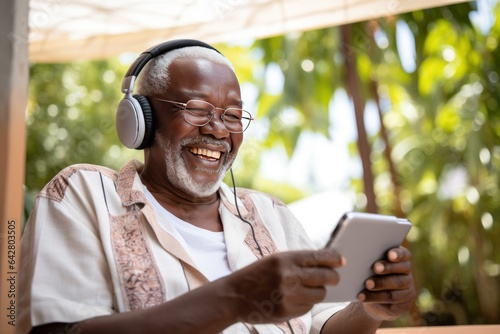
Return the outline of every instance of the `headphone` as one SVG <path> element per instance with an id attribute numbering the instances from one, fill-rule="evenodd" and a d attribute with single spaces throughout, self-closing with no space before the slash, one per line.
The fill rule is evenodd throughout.
<path id="1" fill-rule="evenodd" d="M 138 94 L 133 94 L 133 90 L 135 81 L 140 72 L 149 61 L 154 58 L 173 50 L 187 47 L 196 46 L 208 48 L 220 53 L 220 52 L 210 45 L 200 41 L 191 39 L 179 39 L 170 41 L 154 46 L 140 54 L 127 71 L 123 80 L 121 90 L 125 95 L 118 105 L 116 116 L 116 127 L 119 139 L 125 147 L 141 150 L 149 146 L 152 142 L 154 138 L 154 127 L 153 112 L 148 100 L 145 96 Z"/>

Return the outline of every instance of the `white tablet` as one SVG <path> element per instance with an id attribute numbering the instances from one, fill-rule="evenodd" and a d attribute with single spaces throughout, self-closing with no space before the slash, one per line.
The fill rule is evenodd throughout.
<path id="1" fill-rule="evenodd" d="M 336 249 L 346 260 L 346 266 L 336 269 L 340 277 L 339 283 L 334 286 L 327 286 L 327 292 L 324 302 L 344 302 L 357 300 L 357 296 L 364 288 L 364 281 L 374 275 L 372 267 L 375 262 L 386 257 L 386 252 L 390 249 L 399 246 L 404 240 L 411 227 L 411 222 L 406 219 L 398 218 L 393 216 L 354 212 L 348 212 L 343 215 L 325 247 Z"/>

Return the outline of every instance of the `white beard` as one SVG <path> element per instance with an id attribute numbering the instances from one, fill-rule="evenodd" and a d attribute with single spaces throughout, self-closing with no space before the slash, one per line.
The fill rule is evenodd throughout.
<path id="1" fill-rule="evenodd" d="M 235 158 L 230 152 L 230 148 L 227 142 L 204 137 L 200 137 L 193 139 L 185 139 L 180 142 L 178 147 L 174 147 L 169 139 L 167 139 L 158 132 L 155 134 L 160 146 L 164 151 L 166 166 L 166 175 L 168 180 L 175 186 L 189 194 L 196 197 L 207 197 L 214 194 L 219 188 L 223 178 L 231 166 Z M 189 144 L 200 143 L 200 142 L 218 145 L 223 145 L 226 149 L 225 157 L 221 168 L 215 171 L 203 168 L 198 168 L 198 170 L 208 173 L 218 173 L 218 179 L 214 182 L 200 183 L 195 181 L 189 173 L 180 153 L 185 146 Z"/>

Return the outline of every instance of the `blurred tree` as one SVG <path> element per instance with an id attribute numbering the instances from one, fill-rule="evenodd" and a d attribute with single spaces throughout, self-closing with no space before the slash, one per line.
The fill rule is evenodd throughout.
<path id="1" fill-rule="evenodd" d="M 412 193 L 406 195 L 406 211 L 418 224 L 413 236 L 415 240 L 414 256 L 427 270 L 419 270 L 416 274 L 434 299 L 427 307 L 435 313 L 436 309 L 453 314 L 458 323 L 500 323 L 500 264 L 498 240 L 500 236 L 498 191 L 500 138 L 498 104 L 498 69 L 500 65 L 497 48 L 500 24 L 498 20 L 499 7 L 494 8 L 491 27 L 485 27 L 486 21 L 475 27 L 470 20 L 474 3 L 442 8 L 438 11 L 419 12 L 403 16 L 398 23 L 407 25 L 415 37 L 415 71 L 410 72 L 410 84 L 406 85 L 407 101 L 393 104 L 392 109 L 386 116 L 392 127 L 395 145 L 393 157 L 399 165 L 403 186 Z M 488 16 L 483 16 L 482 20 L 488 20 Z"/>
<path id="2" fill-rule="evenodd" d="M 380 134 L 370 139 L 370 149 L 363 148 L 363 137 L 353 152 L 362 156 L 364 174 L 374 172 L 373 185 L 366 175 L 363 183 L 353 179 L 352 187 L 366 191 L 373 187 L 375 192 L 360 209 L 410 216 L 415 226 L 408 238 L 414 255 L 415 273 L 419 288 L 417 304 L 424 314 L 424 321 L 429 324 L 458 323 L 500 323 L 500 255 L 498 241 L 500 237 L 499 165 L 500 161 L 499 86 L 499 7 L 486 9 L 477 26 L 469 18 L 478 15 L 475 2 L 442 7 L 340 27 L 276 37 L 256 42 L 255 47 L 263 50 L 263 65 L 267 72 L 278 67 L 284 77 L 283 91 L 268 93 L 266 81 L 260 83 L 260 101 L 258 117 L 269 118 L 270 127 L 279 130 L 269 132 L 266 143 L 269 147 L 281 144 L 291 156 L 302 131 L 315 131 L 328 136 L 328 109 L 335 92 L 340 89 L 347 91 L 357 114 L 358 130 L 364 131 L 363 110 L 368 101 L 375 101 L 381 118 Z M 420 318 L 412 314 L 403 321 L 407 324 L 420 323 Z M 487 26 L 488 17 L 493 19 L 493 25 Z M 290 123 L 290 112 L 295 115 Z"/>
<path id="3" fill-rule="evenodd" d="M 113 168 L 119 168 L 123 162 L 133 156 L 140 159 L 142 154 L 124 149 L 115 134 L 114 119 L 116 107 L 122 96 L 119 88 L 121 79 L 127 68 L 116 60 L 102 60 L 104 61 L 83 62 L 68 64 L 35 64 L 30 67 L 29 102 L 27 119 L 28 133 L 27 144 L 26 183 L 28 190 L 38 191 L 62 168 L 75 163 L 86 163 L 103 164 Z"/>

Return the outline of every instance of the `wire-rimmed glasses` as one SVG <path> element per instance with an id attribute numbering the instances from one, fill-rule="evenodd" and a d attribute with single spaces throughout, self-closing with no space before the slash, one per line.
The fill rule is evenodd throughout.
<path id="1" fill-rule="evenodd" d="M 186 103 L 156 98 L 152 98 L 152 99 L 173 104 L 183 108 L 183 116 L 186 122 L 192 125 L 201 127 L 209 123 L 213 117 L 216 109 L 224 110 L 220 117 L 222 120 L 227 130 L 232 133 L 243 133 L 254 119 L 248 111 L 238 108 L 228 108 L 226 109 L 213 106 L 211 103 L 200 100 L 190 100 Z"/>

